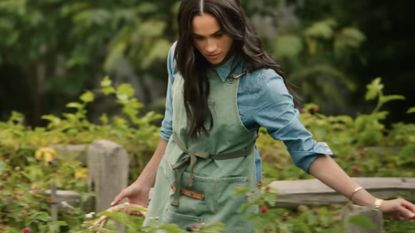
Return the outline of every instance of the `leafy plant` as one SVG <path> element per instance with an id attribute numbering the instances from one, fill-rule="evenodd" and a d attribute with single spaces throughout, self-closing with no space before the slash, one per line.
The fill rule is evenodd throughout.
<path id="1" fill-rule="evenodd" d="M 67 232 L 73 230 L 83 222 L 85 213 L 77 207 L 59 214 L 59 221 L 52 221 L 50 214 L 50 197 L 46 192 L 50 187 L 50 183 L 53 179 L 57 184 L 57 189 L 72 190 L 79 192 L 84 202 L 89 196 L 87 185 L 87 170 L 77 161 L 63 157 L 53 148 L 53 144 L 81 144 L 90 143 L 95 140 L 104 138 L 112 140 L 121 144 L 129 151 L 134 168 L 130 169 L 131 175 L 137 177 L 136 169 L 146 162 L 149 155 L 153 151 L 158 138 L 158 131 L 156 126 L 151 122 L 160 119 L 160 115 L 151 112 L 139 117 L 139 111 L 144 107 L 134 96 L 134 90 L 130 85 L 124 84 L 114 86 L 107 76 L 101 83 L 102 88 L 96 93 L 88 91 L 81 95 L 78 102 L 73 102 L 66 104 L 70 111 L 59 117 L 50 114 L 43 117 L 50 123 L 45 127 L 29 128 L 24 125 L 24 118 L 22 114 L 14 112 L 7 122 L 0 122 L 0 184 L 1 201 L 0 230 L 7 232 L 14 232 L 23 229 L 30 230 L 34 232 Z M 116 103 L 120 105 L 120 113 L 112 118 L 103 113 L 100 126 L 88 120 L 88 107 L 100 95 L 114 97 Z"/>
<path id="2" fill-rule="evenodd" d="M 86 176 L 87 170 L 76 161 L 62 156 L 50 146 L 56 144 L 85 144 L 101 138 L 112 140 L 124 146 L 131 156 L 130 178 L 134 179 L 151 154 L 159 137 L 157 127 L 151 123 L 161 117 L 156 113 L 139 114 L 144 105 L 134 98 L 134 89 L 126 84 L 114 85 L 111 79 L 105 77 L 100 84 L 102 88 L 92 91 L 86 91 L 80 96 L 79 101 L 67 104 L 68 111 L 60 117 L 52 115 L 43 116 L 48 122 L 47 127 L 30 128 L 24 125 L 24 116 L 14 111 L 8 121 L 0 123 L 0 210 L 0 232 L 20 232 L 24 231 L 41 232 L 88 232 L 88 222 L 82 224 L 85 220 L 85 213 L 79 208 L 61 212 L 57 221 L 51 220 L 49 197 L 44 192 L 50 188 L 50 180 L 55 180 L 59 189 L 67 189 L 79 191 L 84 201 L 90 195 L 87 191 Z M 319 113 L 319 107 L 315 104 L 308 104 L 302 109 L 301 119 L 317 140 L 327 142 L 335 153 L 337 162 L 352 176 L 414 176 L 414 162 L 415 124 L 396 123 L 389 130 L 381 123 L 388 113 L 381 110 L 386 102 L 403 99 L 398 96 L 385 96 L 382 91 L 383 86 L 377 78 L 368 87 L 368 99 L 377 101 L 375 110 L 368 114 L 362 114 L 354 118 L 349 116 L 327 116 Z M 259 232 L 342 232 L 339 206 L 319 208 L 302 206 L 293 210 L 272 207 L 278 195 L 264 188 L 258 196 L 252 195 L 247 204 L 242 209 L 256 225 Z M 311 177 L 294 166 L 282 142 L 275 141 L 266 134 L 266 130 L 261 128 L 258 143 L 264 162 L 264 183 L 276 179 L 301 179 Z M 142 219 L 135 217 L 112 213 L 102 213 L 111 219 L 107 228 L 115 232 L 117 224 L 124 225 L 127 230 L 139 229 L 144 232 L 156 232 L 161 229 L 170 232 L 184 232 L 175 225 L 156 225 L 146 228 L 141 228 Z M 104 113 L 99 117 L 99 124 L 91 121 L 88 115 L 88 108 L 99 98 L 107 98 L 116 104 L 118 113 L 112 116 Z M 200 227 L 199 232 L 220 232 L 223 226 L 219 224 Z M 244 195 L 247 190 L 239 190 L 239 194 Z M 391 227 L 395 227 L 394 223 L 390 221 Z"/>

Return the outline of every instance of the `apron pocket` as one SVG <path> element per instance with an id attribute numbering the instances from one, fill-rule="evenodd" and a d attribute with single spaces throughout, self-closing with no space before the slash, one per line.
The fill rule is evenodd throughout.
<path id="1" fill-rule="evenodd" d="M 171 206 L 170 211 L 180 214 L 196 216 L 219 216 L 223 220 L 239 212 L 241 204 L 246 201 L 246 196 L 242 194 L 237 194 L 236 189 L 241 187 L 246 188 L 248 187 L 248 181 L 247 177 L 238 176 L 236 177 L 210 177 L 194 175 L 193 178 L 193 183 L 192 187 L 189 187 L 190 175 L 188 172 L 184 172 L 182 179 L 182 188 L 186 190 L 180 195 L 178 208 Z M 196 198 L 184 193 L 189 192 L 198 194 Z M 170 193 L 170 200 L 173 201 L 173 190 Z M 202 199 L 201 199 L 199 194 L 204 195 Z"/>
<path id="2" fill-rule="evenodd" d="M 206 215 L 210 215 L 214 213 L 215 209 L 215 196 L 212 195 L 210 190 L 214 189 L 215 184 L 215 180 L 209 178 L 201 177 L 194 175 L 193 178 L 193 183 L 192 187 L 189 187 L 190 175 L 188 172 L 184 172 L 182 179 L 182 189 L 184 189 L 181 193 L 179 200 L 179 206 L 175 207 L 171 206 L 171 211 L 173 211 L 180 214 L 198 216 Z M 170 198 L 171 202 L 173 201 L 174 193 L 172 189 L 170 192 Z M 188 194 L 195 194 L 193 197 Z"/>
<path id="3" fill-rule="evenodd" d="M 184 229 L 187 229 L 185 228 L 191 226 L 194 224 L 199 224 L 203 223 L 203 218 L 195 216 L 182 214 L 174 212 L 174 208 L 171 206 L 167 206 L 167 208 L 163 215 L 162 222 L 165 223 L 173 223 Z"/>

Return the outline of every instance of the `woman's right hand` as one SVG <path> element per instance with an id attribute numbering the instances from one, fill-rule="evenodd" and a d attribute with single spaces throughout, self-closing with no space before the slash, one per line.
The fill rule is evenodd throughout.
<path id="1" fill-rule="evenodd" d="M 114 199 L 111 203 L 111 207 L 112 206 L 119 204 L 123 199 L 127 198 L 129 203 L 139 204 L 140 205 L 144 207 L 147 207 L 149 195 L 150 188 L 145 188 L 140 185 L 136 183 L 132 183 L 131 185 L 121 191 Z"/>
<path id="2" fill-rule="evenodd" d="M 151 188 L 154 184 L 157 169 L 162 158 L 165 152 L 167 145 L 167 141 L 160 139 L 159 143 L 152 157 L 143 170 L 140 175 L 135 182 L 134 182 L 129 186 L 121 191 L 114 199 L 111 203 L 111 207 L 112 206 L 119 204 L 123 199 L 127 198 L 128 202 L 140 205 L 147 208 L 149 196 L 149 192 Z"/>
<path id="3" fill-rule="evenodd" d="M 401 198 L 396 198 L 398 199 L 389 200 L 385 200 L 381 203 L 380 210 L 384 212 L 384 213 L 391 214 L 393 218 L 402 219 L 400 220 L 406 219 L 411 220 L 415 220 L 415 204 L 412 203 L 406 200 Z"/>

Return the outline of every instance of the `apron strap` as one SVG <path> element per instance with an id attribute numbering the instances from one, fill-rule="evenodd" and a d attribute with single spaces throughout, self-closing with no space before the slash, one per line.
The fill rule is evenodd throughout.
<path id="1" fill-rule="evenodd" d="M 181 149 L 182 153 L 181 159 L 173 166 L 173 168 L 175 175 L 173 202 L 171 204 L 176 207 L 179 206 L 179 200 L 182 188 L 182 181 L 183 173 L 188 165 L 190 169 L 189 187 L 192 187 L 193 183 L 193 171 L 196 164 L 198 158 L 207 159 L 222 160 L 248 156 L 252 151 L 255 147 L 247 147 L 233 152 L 217 154 L 212 155 L 207 152 L 189 152 L 185 145 L 179 138 L 176 133 L 173 133 L 173 140 L 177 145 Z"/>

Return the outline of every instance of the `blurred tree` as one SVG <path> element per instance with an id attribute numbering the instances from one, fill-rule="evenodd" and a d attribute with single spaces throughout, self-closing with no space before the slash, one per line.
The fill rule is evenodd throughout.
<path id="1" fill-rule="evenodd" d="M 336 1 L 324 0 L 315 0 L 313 1 L 304 1 L 304 6 L 297 11 L 298 15 L 304 22 L 317 20 L 323 17 L 335 17 L 338 22 L 342 25 L 352 25 L 360 29 L 366 37 L 366 42 L 360 46 L 358 59 L 351 59 L 347 65 L 347 69 L 351 75 L 350 78 L 357 84 L 357 91 L 352 98 L 348 100 L 355 105 L 356 111 L 363 111 L 370 108 L 360 99 L 365 91 L 365 84 L 375 77 L 381 76 L 385 87 L 385 93 L 392 94 L 400 94 L 406 97 L 406 101 L 398 101 L 384 107 L 391 113 L 388 119 L 389 123 L 403 120 L 413 122 L 413 115 L 406 114 L 407 109 L 415 104 L 415 92 L 412 90 L 415 85 L 415 68 L 413 64 L 412 58 L 415 51 L 415 34 L 411 32 L 415 25 L 415 17 L 412 11 L 415 7 L 415 2 L 406 0 L 388 1 L 352 1 L 340 0 Z"/>
<path id="2" fill-rule="evenodd" d="M 113 74 L 115 81 L 122 78 L 116 68 L 121 65 L 132 70 L 127 76 L 131 79 L 135 78 L 136 88 L 141 91 L 141 99 L 148 104 L 152 99 L 148 82 L 149 77 L 165 77 L 164 61 L 170 42 L 174 37 L 174 25 L 168 23 L 177 10 L 178 2 L 125 0 L 121 1 L 101 1 L 97 2 L 92 0 L 71 2 L 60 0 L 42 0 L 36 1 L 14 0 L 0 0 L 0 7 L 0 86 L 0 96 L 10 97 L 0 99 L 1 112 L 0 118 L 14 109 L 21 110 L 31 119 L 29 123 L 33 125 L 39 124 L 40 115 L 61 108 L 69 99 L 74 98 L 85 88 L 93 88 L 101 77 L 103 72 Z M 23 107 L 20 103 L 30 103 Z"/>
<path id="3" fill-rule="evenodd" d="M 66 103 L 75 98 L 85 89 L 93 89 L 104 74 L 110 74 L 115 83 L 129 81 L 137 90 L 137 97 L 147 105 L 164 96 L 166 80 L 165 59 L 169 46 L 175 39 L 176 30 L 175 19 L 180 1 L 145 0 L 95 1 L 89 0 L 79 1 L 45 0 L 32 1 L 24 0 L 0 0 L 0 119 L 5 119 L 11 110 L 19 110 L 26 114 L 31 125 L 39 124 L 39 115 L 46 113 L 59 113 Z M 410 58 L 415 51 L 414 36 L 410 29 L 414 28 L 415 20 L 411 20 L 414 2 L 405 0 L 352 2 L 344 0 L 259 0 L 255 1 L 241 1 L 261 37 L 267 50 L 282 63 L 289 80 L 299 87 L 298 91 L 306 103 L 312 101 L 322 105 L 322 113 L 355 113 L 366 109 L 365 103 L 360 101 L 368 81 L 377 76 L 383 77 L 386 93 L 398 93 L 406 96 L 408 100 L 389 106 L 393 120 L 404 119 L 407 108 L 414 105 L 415 93 L 411 89 L 415 84 L 415 72 Z M 113 106 L 102 103 L 100 108 L 111 110 Z M 164 88 L 153 88 L 158 85 Z"/>
<path id="4" fill-rule="evenodd" d="M 415 2 L 406 0 L 390 1 L 353 1 L 341 0 L 337 1 L 325 0 L 260 0 L 256 1 L 242 1 L 262 37 L 265 38 L 264 43 L 273 56 L 282 63 L 289 80 L 299 87 L 298 91 L 304 98 L 305 102 L 312 101 L 322 105 L 322 113 L 346 113 L 353 114 L 366 111 L 371 108 L 361 98 L 365 91 L 365 84 L 375 77 L 382 76 L 388 94 L 401 94 L 407 97 L 405 101 L 400 101 L 384 107 L 392 114 L 387 118 L 389 122 L 403 120 L 413 121 L 413 116 L 406 114 L 406 110 L 415 103 L 415 92 L 411 91 L 415 84 L 415 71 L 411 57 L 415 53 L 414 35 L 411 30 L 415 25 L 415 18 L 411 11 L 415 6 Z"/>
<path id="5" fill-rule="evenodd" d="M 350 77 L 348 64 L 358 55 L 357 51 L 361 45 L 365 41 L 365 37 L 359 29 L 345 24 L 339 24 L 333 15 L 322 16 L 311 20 L 303 20 L 298 14 L 305 6 L 305 0 L 281 0 L 277 1 L 263 0 L 246 3 L 258 33 L 264 38 L 264 44 L 274 57 L 281 62 L 289 81 L 298 87 L 298 92 L 304 103 L 312 101 L 322 106 L 325 113 L 336 114 L 352 113 L 352 107 L 347 100 L 357 86 Z"/>

